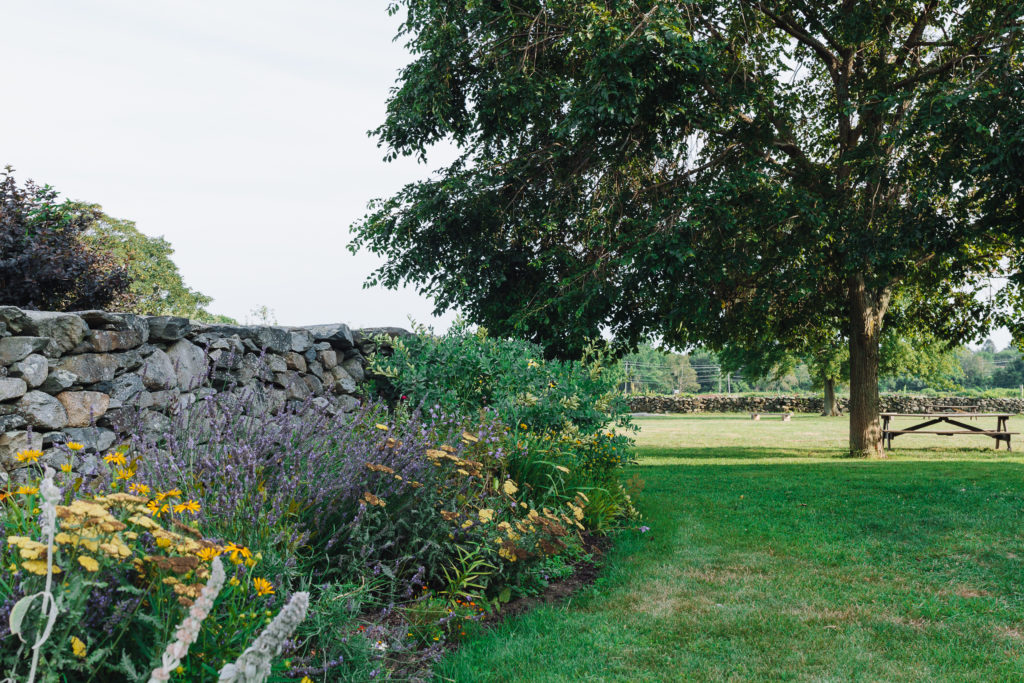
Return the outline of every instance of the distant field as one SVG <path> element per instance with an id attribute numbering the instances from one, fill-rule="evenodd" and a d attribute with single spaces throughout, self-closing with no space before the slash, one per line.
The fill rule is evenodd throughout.
<path id="1" fill-rule="evenodd" d="M 637 501 L 650 532 L 628 531 L 619 536 L 598 584 L 566 605 L 545 608 L 512 620 L 474 639 L 439 664 L 438 673 L 451 681 L 1024 681 L 1024 456 L 994 450 L 988 437 L 900 437 L 888 460 L 845 459 L 846 419 L 797 416 L 792 422 L 752 422 L 748 416 L 732 414 L 640 417 L 638 473 L 647 484 Z M 1024 418 L 1012 420 L 1011 429 L 1024 432 Z"/>

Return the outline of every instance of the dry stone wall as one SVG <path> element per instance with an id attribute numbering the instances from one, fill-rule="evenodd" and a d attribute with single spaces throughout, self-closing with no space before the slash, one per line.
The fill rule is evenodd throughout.
<path id="1" fill-rule="evenodd" d="M 365 380 L 365 354 L 372 349 L 375 333 L 408 334 L 396 328 L 351 331 L 344 323 L 298 327 L 207 325 L 172 316 L 147 316 L 99 311 L 68 313 L 40 312 L 0 306 L 0 484 L 5 484 L 26 465 L 15 458 L 24 449 L 44 450 L 43 462 L 59 457 L 65 463 L 68 452 L 57 445 L 71 440 L 85 446 L 76 457 L 92 460 L 119 440 L 118 427 L 130 411 L 133 423 L 156 436 L 169 427 L 172 416 L 204 397 L 228 391 L 241 395 L 261 412 L 273 413 L 290 402 L 317 401 L 327 410 L 354 411 L 360 400 L 359 384 Z"/>
<path id="2" fill-rule="evenodd" d="M 674 413 L 775 412 L 822 413 L 824 400 L 820 397 L 807 397 L 785 396 L 763 397 L 723 395 L 701 395 L 697 396 L 635 396 L 630 398 L 631 411 L 641 413 Z M 1024 413 L 1024 399 L 1002 398 L 930 397 L 891 394 L 881 396 L 881 409 L 885 412 L 919 413 L 932 411 L 939 406 L 975 406 L 982 412 Z M 843 410 L 847 410 L 847 399 L 838 399 Z"/>

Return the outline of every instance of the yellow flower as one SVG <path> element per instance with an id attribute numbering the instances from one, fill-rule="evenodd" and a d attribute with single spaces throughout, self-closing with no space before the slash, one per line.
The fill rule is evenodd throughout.
<path id="1" fill-rule="evenodd" d="M 175 505 L 173 509 L 175 513 L 180 513 L 188 511 L 194 514 L 198 513 L 200 510 L 200 504 L 194 500 L 190 500 L 185 503 Z"/>
<path id="2" fill-rule="evenodd" d="M 236 577 L 232 577 L 229 581 L 228 583 L 233 586 L 237 586 L 240 584 L 240 580 Z"/>
<path id="3" fill-rule="evenodd" d="M 312 678 L 311 680 L 308 676 L 304 676 L 300 681 L 299 683 L 313 683 Z"/>
<path id="4" fill-rule="evenodd" d="M 99 568 L 99 563 L 92 557 L 85 555 L 80 555 L 77 560 L 81 566 L 90 572 L 96 572 Z"/>
<path id="5" fill-rule="evenodd" d="M 127 480 L 132 478 L 135 474 L 135 469 L 130 469 L 118 468 L 115 478 L 119 480 Z"/>
<path id="6" fill-rule="evenodd" d="M 205 547 L 196 552 L 196 554 L 202 561 L 212 561 L 212 559 L 220 555 L 220 549 L 213 547 Z"/>
<path id="7" fill-rule="evenodd" d="M 32 495 L 38 493 L 38 488 L 30 486 L 23 485 L 18 487 L 14 492 L 14 494 L 27 495 Z"/>
<path id="8" fill-rule="evenodd" d="M 73 451 L 77 451 L 82 450 L 84 446 L 79 443 L 71 441 L 66 443 L 65 445 L 69 450 Z"/>
<path id="9" fill-rule="evenodd" d="M 43 560 L 28 560 L 23 562 L 22 563 L 22 567 L 31 573 L 39 575 L 47 575 L 47 562 Z M 54 574 L 61 573 L 61 569 L 57 565 L 53 565 L 52 570 Z"/>
<path id="10" fill-rule="evenodd" d="M 87 649 L 85 643 L 80 639 L 74 636 L 72 636 L 70 640 L 73 654 L 77 657 L 81 658 L 85 658 L 87 654 Z"/>
<path id="11" fill-rule="evenodd" d="M 388 426 L 383 424 L 378 423 L 374 426 L 378 429 L 384 431 L 388 431 Z"/>
<path id="12" fill-rule="evenodd" d="M 70 473 L 72 470 L 72 465 L 69 463 L 65 463 L 61 465 L 61 471 L 64 473 Z"/>
<path id="13" fill-rule="evenodd" d="M 515 483 L 511 480 L 506 480 L 502 486 L 504 493 L 511 496 L 518 492 L 518 488 Z"/>
<path id="14" fill-rule="evenodd" d="M 494 517 L 495 511 L 492 509 L 485 508 L 479 510 L 478 515 L 481 523 L 487 523 L 491 521 Z"/>
<path id="15" fill-rule="evenodd" d="M 183 674 L 185 671 L 184 667 L 180 664 L 179 666 L 175 668 L 175 673 L 179 675 Z"/>
<path id="16" fill-rule="evenodd" d="M 224 551 L 230 554 L 231 561 L 238 565 L 244 559 L 248 559 L 252 557 L 251 551 L 247 548 L 243 546 L 240 546 L 234 543 L 230 543 L 224 547 Z"/>
<path id="17" fill-rule="evenodd" d="M 270 582 L 257 576 L 253 581 L 257 596 L 261 596 L 275 593 L 274 588 Z"/>
<path id="18" fill-rule="evenodd" d="M 129 488 L 129 492 L 139 495 L 146 495 L 149 493 L 150 489 L 148 485 L 136 483 L 132 483 Z"/>
<path id="19" fill-rule="evenodd" d="M 126 466 L 126 460 L 123 453 L 119 452 L 113 452 L 108 454 L 102 459 L 108 463 L 120 466 Z"/>
<path id="20" fill-rule="evenodd" d="M 528 426 L 525 423 L 521 423 L 520 422 L 519 427 L 524 430 L 528 430 Z"/>
<path id="21" fill-rule="evenodd" d="M 182 491 L 178 489 L 173 489 L 166 492 L 157 493 L 157 498 L 158 502 L 162 502 L 164 499 L 172 497 L 179 497 L 182 495 Z"/>
<path id="22" fill-rule="evenodd" d="M 43 454 L 42 450 L 31 449 L 18 452 L 16 456 L 17 461 L 22 462 L 33 463 L 37 461 Z"/>

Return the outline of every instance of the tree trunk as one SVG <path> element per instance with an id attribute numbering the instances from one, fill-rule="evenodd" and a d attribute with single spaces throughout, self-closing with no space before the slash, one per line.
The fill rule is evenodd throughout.
<path id="1" fill-rule="evenodd" d="M 835 379 L 830 377 L 824 377 L 824 396 L 822 416 L 831 417 L 841 416 L 842 412 L 837 400 L 835 392 Z"/>
<path id="2" fill-rule="evenodd" d="M 849 285 L 849 304 L 851 328 L 849 336 L 850 366 L 850 456 L 855 457 L 885 457 L 879 414 L 878 374 L 879 360 L 879 345 L 881 326 L 889 300 L 889 291 L 869 292 L 861 275 L 851 278 Z"/>

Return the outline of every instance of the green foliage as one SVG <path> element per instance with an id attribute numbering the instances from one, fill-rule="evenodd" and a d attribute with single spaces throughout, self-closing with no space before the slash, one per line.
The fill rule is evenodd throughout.
<path id="1" fill-rule="evenodd" d="M 458 159 L 430 178 L 370 204 L 370 213 L 354 226 L 353 250 L 366 248 L 387 259 L 368 281 L 393 288 L 410 282 L 435 299 L 439 311 L 453 306 L 501 336 L 519 333 L 568 358 L 604 331 L 627 347 L 654 337 L 676 349 L 699 345 L 808 352 L 808 339 L 839 334 L 853 337 L 858 383 L 875 380 L 877 345 L 893 298 L 903 298 L 906 318 L 954 344 L 970 341 L 1000 322 L 1021 326 L 1000 302 L 1022 311 L 1016 277 L 1001 302 L 977 297 L 990 275 L 1021 270 L 1024 153 L 1019 123 L 1024 114 L 1019 0 L 841 3 L 511 2 L 471 2 L 455 11 L 447 0 L 397 0 L 390 11 L 405 13 L 400 32 L 414 56 L 389 98 L 386 119 L 376 132 L 388 158 L 425 155 L 432 143 L 449 138 L 462 150 Z M 863 386 L 853 408 L 865 426 L 876 419 L 876 387 Z"/>
<path id="2" fill-rule="evenodd" d="M 544 360 L 542 348 L 526 341 L 490 337 L 485 329 L 474 330 L 463 322 L 455 324 L 445 335 L 437 336 L 422 328 L 416 336 L 387 342 L 393 349 L 388 355 L 378 354 L 371 359 L 371 369 L 388 380 L 412 405 L 437 406 L 447 413 L 473 414 L 483 409 L 491 409 L 508 425 L 524 424 L 531 429 L 554 431 L 570 428 L 583 435 L 595 434 L 608 425 L 623 427 L 628 424 L 628 405 L 618 391 L 619 369 L 608 353 L 594 346 L 587 347 L 581 361 Z"/>
<path id="3" fill-rule="evenodd" d="M 81 239 L 93 252 L 105 254 L 126 270 L 131 284 L 127 293 L 116 305 L 118 309 L 146 315 L 174 315 L 207 322 L 235 322 L 229 318 L 212 314 L 206 308 L 214 299 L 186 286 L 176 265 L 171 258 L 175 249 L 162 237 L 150 237 L 139 231 L 134 222 L 110 217 L 103 212 L 101 206 L 82 204 L 80 208 L 94 218 Z"/>
<path id="4" fill-rule="evenodd" d="M 80 240 L 94 219 L 92 209 L 59 199 L 58 193 L 48 186 L 38 186 L 30 181 L 20 188 L 15 181 L 12 168 L 8 166 L 0 174 L 0 305 L 11 305 L 33 309 L 56 311 L 101 308 L 117 300 L 129 287 L 128 273 L 110 254 L 92 252 Z"/>

